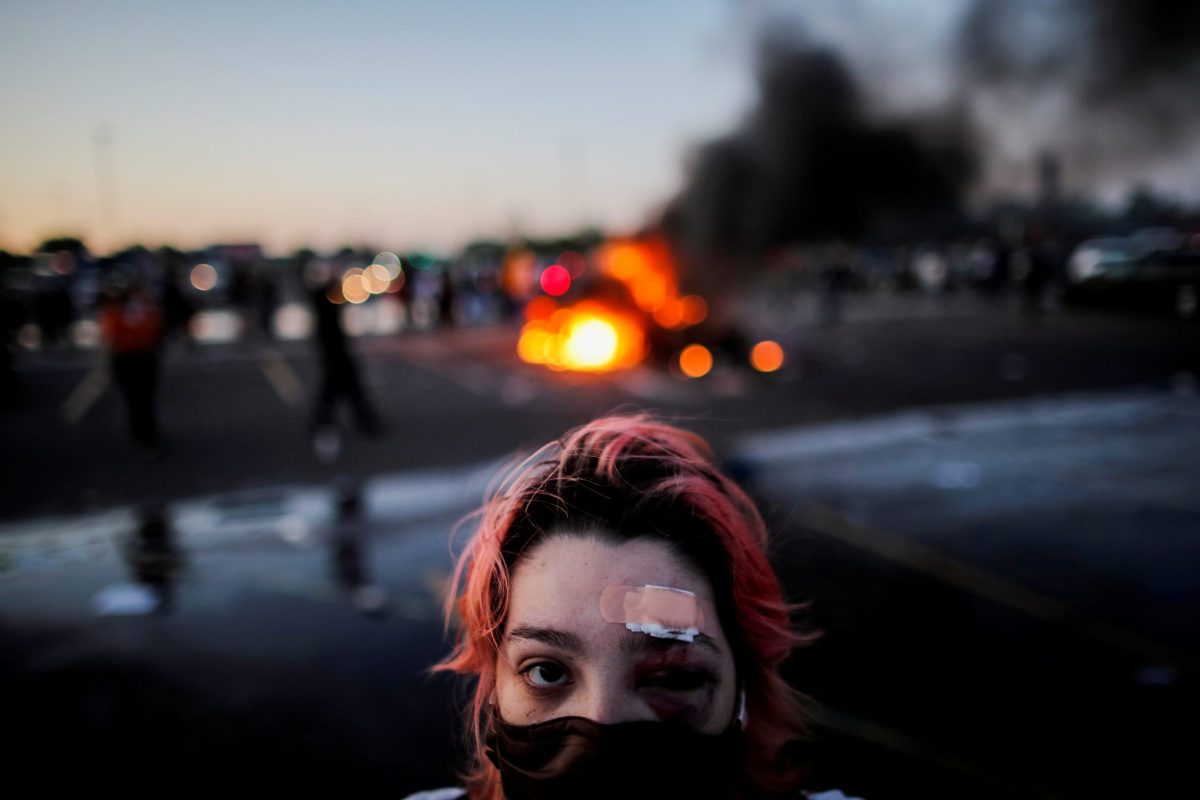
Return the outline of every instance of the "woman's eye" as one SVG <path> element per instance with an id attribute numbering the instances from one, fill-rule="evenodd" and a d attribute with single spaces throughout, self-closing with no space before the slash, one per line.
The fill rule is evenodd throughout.
<path id="1" fill-rule="evenodd" d="M 525 674 L 529 683 L 536 688 L 551 688 L 563 685 L 567 682 L 568 678 L 566 671 L 562 666 L 549 662 L 542 662 L 525 669 Z"/>

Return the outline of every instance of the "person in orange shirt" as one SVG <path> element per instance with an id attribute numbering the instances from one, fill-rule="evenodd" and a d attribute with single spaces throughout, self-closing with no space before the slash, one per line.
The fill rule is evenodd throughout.
<path id="1" fill-rule="evenodd" d="M 112 380 L 124 397 L 127 408 L 131 438 L 136 445 L 146 449 L 153 458 L 163 455 L 155 407 L 155 394 L 158 380 L 159 353 L 163 332 L 162 312 L 157 302 L 142 285 L 134 285 L 123 273 L 115 272 L 107 278 L 100 314 L 100 326 L 103 341 L 108 350 Z"/>

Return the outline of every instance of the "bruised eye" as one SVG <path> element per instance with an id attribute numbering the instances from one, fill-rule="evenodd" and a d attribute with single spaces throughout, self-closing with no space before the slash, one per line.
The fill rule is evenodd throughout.
<path id="1" fill-rule="evenodd" d="M 568 682 L 568 675 L 562 666 L 552 662 L 540 662 L 524 669 L 524 674 L 529 684 L 536 688 L 545 689 L 560 686 Z"/>
<path id="2" fill-rule="evenodd" d="M 642 683 L 649 688 L 672 692 L 691 692 L 702 688 L 715 681 L 709 672 L 694 670 L 669 670 L 648 675 Z"/>

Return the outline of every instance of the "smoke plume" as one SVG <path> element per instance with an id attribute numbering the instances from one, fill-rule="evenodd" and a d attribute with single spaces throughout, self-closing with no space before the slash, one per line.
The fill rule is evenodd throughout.
<path id="1" fill-rule="evenodd" d="M 757 23 L 771 32 L 759 46 L 757 102 L 738 129 L 698 150 L 691 161 L 686 184 L 668 207 L 664 225 L 684 252 L 708 261 L 723 256 L 756 255 L 782 243 L 861 237 L 891 226 L 948 219 L 969 198 L 1032 198 L 1037 190 L 1037 163 L 1048 152 L 1061 164 L 1067 189 L 1075 194 L 1103 192 L 1164 176 L 1186 186 L 1200 169 L 1200 4 L 1145 0 L 972 0 L 929 36 L 921 36 L 919 14 L 910 30 L 894 23 L 896 7 L 862 2 L 809 3 L 782 19 L 774 13 Z M 902 97 L 922 97 L 920 115 L 896 112 Z M 819 46 L 797 31 L 823 30 L 827 43 Z M 933 101 L 922 77 L 938 75 L 940 88 Z M 902 68 L 879 69 L 891 51 Z M 923 53 L 921 65 L 935 69 L 914 69 L 912 52 Z M 876 24 L 864 24 L 864 15 L 877 12 Z"/>
<path id="2" fill-rule="evenodd" d="M 1140 170 L 1195 151 L 1200 123 L 1200 4 L 1150 0 L 977 0 L 965 15 L 955 53 L 962 93 L 1000 134 L 1027 136 L 1039 147 L 1061 153 L 1071 164 L 1077 185 L 1095 189 L 1107 179 L 1135 176 Z M 1006 130 L 1005 120 L 1023 126 L 1021 131 Z"/>
<path id="3" fill-rule="evenodd" d="M 689 183 L 672 204 L 667 215 L 667 227 L 688 252 L 726 255 L 759 253 L 774 246 L 797 241 L 859 237 L 891 217 L 954 212 L 976 167 L 965 120 L 948 113 L 938 119 L 874 120 L 846 63 L 832 50 L 812 46 L 791 34 L 776 34 L 765 39 L 760 51 L 757 105 L 735 132 L 702 148 L 695 157 Z"/>

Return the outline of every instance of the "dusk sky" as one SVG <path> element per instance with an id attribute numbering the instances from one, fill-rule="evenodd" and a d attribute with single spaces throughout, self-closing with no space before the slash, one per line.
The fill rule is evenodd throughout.
<path id="1" fill-rule="evenodd" d="M 272 250 L 366 242 L 395 247 L 453 248 L 476 236 L 563 233 L 590 222 L 618 228 L 637 226 L 679 187 L 687 147 L 731 128 L 752 97 L 750 60 L 735 30 L 729 4 L 714 0 L 650 3 L 461 2 L 417 4 L 357 1 L 340 3 L 264 2 L 4 2 L 0 7 L 0 247 L 22 252 L 52 234 L 78 233 L 102 251 L 136 241 L 194 246 L 220 240 L 258 240 Z"/>
<path id="2" fill-rule="evenodd" d="M 763 30 L 799 20 L 809 41 L 833 46 L 853 70 L 872 109 L 884 115 L 953 107 L 962 97 L 954 44 L 970 0 L 615 0 L 596 4 L 531 0 L 435 2 L 348 0 L 344 2 L 0 0 L 0 248 L 22 252 L 55 235 L 81 235 L 99 253 L 137 242 L 192 247 L 220 241 L 257 241 L 279 254 L 303 245 L 326 249 L 345 243 L 448 251 L 476 238 L 566 234 L 591 223 L 616 232 L 635 229 L 652 217 L 683 185 L 689 153 L 697 146 L 736 129 L 755 102 L 755 46 Z M 1141 134 L 1163 109 L 1187 110 L 1194 85 L 1182 74 L 1172 86 L 1155 87 L 1140 111 L 1118 106 L 1107 116 L 1081 116 L 1065 101 L 1064 84 L 1032 83 L 1017 93 L 968 94 L 971 111 L 989 146 L 981 187 L 1019 196 L 1033 191 L 1036 156 L 1046 147 L 1063 157 L 1065 186 L 1113 201 L 1142 179 L 1195 199 L 1200 181 L 1200 142 L 1187 127 L 1169 151 Z M 1035 59 L 1087 51 L 1075 32 L 1054 29 L 1058 5 L 1025 0 L 1005 34 L 1018 57 Z"/>

